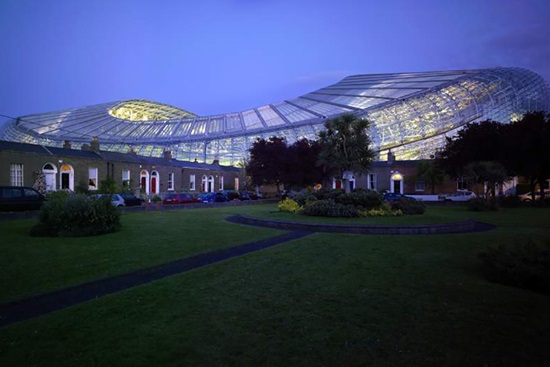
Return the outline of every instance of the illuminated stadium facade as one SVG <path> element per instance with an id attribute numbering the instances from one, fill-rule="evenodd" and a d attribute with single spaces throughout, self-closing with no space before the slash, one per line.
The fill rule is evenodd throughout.
<path id="1" fill-rule="evenodd" d="M 210 162 L 218 158 L 221 164 L 234 164 L 247 155 L 247 150 L 255 139 L 273 136 L 285 137 L 289 143 L 301 138 L 315 139 L 327 119 L 346 113 L 352 113 L 372 121 L 370 136 L 381 160 L 391 151 L 399 161 L 429 158 L 436 150 L 444 145 L 445 137 L 452 135 L 465 124 L 489 119 L 505 123 L 519 119 L 525 112 L 539 110 L 550 111 L 550 88 L 540 76 L 528 70 L 517 68 L 493 68 L 472 70 L 362 75 L 349 76 L 334 84 L 299 97 L 239 112 L 208 116 L 197 116 L 187 111 L 167 105 L 143 100 L 127 100 L 47 113 L 23 116 L 6 122 L 0 129 L 0 139 L 49 146 L 61 146 L 68 140 L 75 149 L 97 138 L 103 150 L 122 152 L 134 151 L 142 155 L 160 157 L 165 150 L 170 150 L 176 159 Z"/>

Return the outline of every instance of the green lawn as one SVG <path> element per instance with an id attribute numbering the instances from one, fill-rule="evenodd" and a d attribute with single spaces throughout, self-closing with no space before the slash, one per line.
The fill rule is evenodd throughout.
<path id="1" fill-rule="evenodd" d="M 107 277 L 133 270 L 151 266 L 191 255 L 231 246 L 284 233 L 280 231 L 233 225 L 225 221 L 226 214 L 223 209 L 210 209 L 206 210 L 174 210 L 158 212 L 142 212 L 126 213 L 122 215 L 122 230 L 116 233 L 93 237 L 73 238 L 33 238 L 28 236 L 29 230 L 37 220 L 28 220 L 0 222 L 0 303 L 30 295 L 95 279 Z"/>
<path id="2" fill-rule="evenodd" d="M 373 236 L 318 233 L 259 252 L 158 281 L 51 314 L 0 329 L 0 366 L 259 366 L 334 366 L 543 366 L 550 360 L 550 296 L 491 283 L 481 277 L 477 253 L 488 245 L 520 241 L 528 237 L 546 237 L 550 231 L 550 210 L 523 208 L 491 213 L 470 213 L 459 207 L 429 207 L 427 215 L 455 220 L 471 217 L 496 224 L 498 229 L 481 233 L 430 236 Z M 215 222 L 232 213 L 267 216 L 276 206 L 253 207 L 159 213 L 154 223 L 172 221 L 172 225 L 191 218 L 204 216 L 203 223 Z M 193 250 L 138 246 L 111 261 L 125 263 L 125 256 L 134 256 L 136 264 L 158 251 L 157 259 L 201 251 L 210 244 Z M 241 242 L 248 242 L 254 236 L 270 236 L 276 232 L 226 224 Z M 138 222 L 132 229 L 144 235 L 151 219 L 144 214 L 126 214 L 123 223 Z M 187 230 L 189 237 L 217 236 L 214 230 L 195 226 Z M 26 221 L 3 224 L 2 232 L 19 232 L 22 239 Z M 173 244 L 179 242 L 173 233 L 163 239 Z M 88 256 L 89 262 L 102 258 L 95 252 Z M 18 266 L 24 267 L 25 259 L 17 259 Z M 56 250 L 60 253 L 67 252 L 66 245 Z M 33 257 L 32 251 L 25 250 L 27 258 Z M 131 253 L 147 251 L 148 256 Z"/>

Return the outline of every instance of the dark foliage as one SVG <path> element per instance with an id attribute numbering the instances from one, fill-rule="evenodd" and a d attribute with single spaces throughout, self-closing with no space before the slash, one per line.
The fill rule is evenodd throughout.
<path id="1" fill-rule="evenodd" d="M 252 184 L 257 186 L 269 184 L 277 185 L 278 191 L 283 183 L 289 186 L 303 187 L 316 184 L 322 181 L 323 177 L 323 169 L 317 165 L 318 158 L 321 147 L 319 142 L 302 139 L 297 141 L 289 147 L 284 139 L 276 137 L 272 137 L 267 140 L 263 139 L 257 139 L 249 150 L 250 154 L 250 158 L 245 166 L 246 174 L 252 178 Z"/>
<path id="2" fill-rule="evenodd" d="M 286 169 L 284 173 L 284 182 L 290 186 L 299 187 L 304 187 L 313 185 L 322 182 L 324 175 L 323 167 L 318 166 L 317 162 L 321 148 L 320 142 L 316 141 L 312 141 L 304 138 L 297 141 L 288 147 L 288 160 Z"/>
<path id="3" fill-rule="evenodd" d="M 101 234 L 114 232 L 120 229 L 120 212 L 112 204 L 108 196 L 93 200 L 82 194 L 67 195 L 66 193 L 61 193 L 54 195 L 50 195 L 43 206 L 39 215 L 39 223 L 31 229 L 31 236 L 62 236 L 71 237 L 92 236 Z"/>
<path id="4" fill-rule="evenodd" d="M 383 202 L 383 195 L 375 190 L 359 190 L 347 194 L 343 194 L 338 198 L 337 202 L 341 203 L 345 205 L 349 205 L 361 210 L 368 210 L 376 208 L 380 208 Z"/>
<path id="5" fill-rule="evenodd" d="M 472 199 L 467 202 L 467 209 L 471 211 L 481 212 L 482 211 L 490 211 L 497 210 L 497 206 L 495 201 L 492 197 L 488 200 L 487 200 L 481 197 L 477 197 Z"/>
<path id="6" fill-rule="evenodd" d="M 305 215 L 313 216 L 332 217 L 357 217 L 358 215 L 357 210 L 351 206 L 337 203 L 329 199 L 324 200 L 318 200 L 311 203 L 305 206 L 302 212 Z"/>
<path id="7" fill-rule="evenodd" d="M 366 172 L 375 156 L 375 152 L 370 148 L 371 140 L 367 132 L 370 126 L 370 122 L 348 113 L 329 120 L 325 122 L 325 129 L 319 133 L 319 137 L 322 147 L 319 157 L 319 164 L 323 165 L 329 173 L 339 176 L 343 178 L 346 192 L 350 192 L 349 185 L 349 180 L 342 176 L 345 171 L 361 172 Z"/>
<path id="8" fill-rule="evenodd" d="M 403 214 L 408 215 L 415 215 L 424 213 L 426 208 L 424 203 L 411 198 L 403 197 L 399 200 L 392 203 L 391 209 L 395 211 L 401 210 Z"/>
<path id="9" fill-rule="evenodd" d="M 529 238 L 525 243 L 512 245 L 501 245 L 495 248 L 489 248 L 479 254 L 484 266 L 483 270 L 487 278 L 491 281 L 500 283 L 538 291 L 546 293 L 550 293 L 550 242 L 536 242 Z"/>
<path id="10" fill-rule="evenodd" d="M 499 198 L 499 206 L 503 207 L 504 208 L 516 208 L 520 206 L 521 204 L 521 200 L 516 196 L 507 196 Z"/>

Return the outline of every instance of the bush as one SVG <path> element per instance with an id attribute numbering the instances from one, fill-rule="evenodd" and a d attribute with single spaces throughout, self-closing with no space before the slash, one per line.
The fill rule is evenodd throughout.
<path id="1" fill-rule="evenodd" d="M 495 248 L 489 248 L 478 254 L 484 265 L 484 270 L 485 274 L 489 280 L 500 283 L 543 292 L 550 293 L 550 242 L 536 242 L 529 238 L 524 244 L 505 245 L 501 245 Z"/>
<path id="2" fill-rule="evenodd" d="M 399 210 L 406 215 L 410 215 L 423 214 L 425 211 L 425 205 L 422 201 L 418 201 L 412 198 L 402 197 L 397 201 L 392 204 L 391 209 L 396 211 Z"/>
<path id="3" fill-rule="evenodd" d="M 501 207 L 508 208 L 516 208 L 520 206 L 521 202 L 521 201 L 518 196 L 505 196 L 498 199 Z"/>
<path id="4" fill-rule="evenodd" d="M 82 194 L 67 195 L 66 193 L 55 194 L 49 195 L 47 200 L 42 207 L 39 216 L 39 223 L 31 229 L 31 236 L 64 236 L 71 237 L 90 236 L 114 232 L 120 229 L 120 212 L 113 206 L 109 197 L 107 196 L 94 200 Z"/>
<path id="5" fill-rule="evenodd" d="M 337 203 L 330 199 L 325 200 L 317 200 L 312 202 L 304 207 L 302 213 L 306 215 L 312 216 L 335 217 L 357 217 L 358 215 L 357 210 L 353 207 Z"/>
<path id="6" fill-rule="evenodd" d="M 360 217 L 391 217 L 402 216 L 403 214 L 404 213 L 400 210 L 394 210 L 383 207 L 382 207 L 378 209 L 373 209 L 361 211 L 358 211 L 359 218 Z"/>
<path id="7" fill-rule="evenodd" d="M 338 200 L 334 200 L 337 202 L 345 205 L 349 205 L 353 206 L 358 209 L 364 209 L 368 210 L 382 207 L 383 201 L 383 195 L 374 190 L 359 190 L 348 194 L 343 194 L 339 196 Z"/>
<path id="8" fill-rule="evenodd" d="M 293 195 L 291 199 L 295 201 L 299 206 L 304 206 L 309 203 L 314 201 L 318 199 L 317 198 L 315 194 L 311 192 L 301 192 L 294 195 Z"/>
<path id="9" fill-rule="evenodd" d="M 485 198 L 477 197 L 472 199 L 467 202 L 467 209 L 471 211 L 478 211 L 476 212 L 484 211 L 488 211 L 497 210 L 497 206 L 495 201 L 491 198 L 488 203 Z"/>
<path id="10" fill-rule="evenodd" d="M 278 209 L 283 212 L 288 212 L 294 214 L 298 213 L 300 212 L 302 208 L 301 207 L 296 201 L 289 198 L 286 198 L 285 200 L 278 203 Z"/>

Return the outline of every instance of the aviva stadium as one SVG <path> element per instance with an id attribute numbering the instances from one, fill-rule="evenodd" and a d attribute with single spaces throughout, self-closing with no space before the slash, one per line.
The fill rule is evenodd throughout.
<path id="1" fill-rule="evenodd" d="M 445 136 L 452 136 L 465 124 L 489 119 L 505 123 L 518 119 L 526 112 L 539 110 L 550 111 L 550 90 L 544 79 L 531 71 L 519 68 L 494 68 L 473 70 L 359 75 L 349 76 L 336 83 L 301 96 L 243 111 L 203 117 L 177 107 L 139 99 L 119 101 L 52 112 L 23 116 L 9 120 L 0 127 L 0 140 L 5 140 L 59 147 L 69 141 L 74 149 L 98 139 L 102 150 L 125 152 L 133 151 L 146 156 L 162 156 L 164 150 L 170 150 L 176 159 L 210 162 L 217 159 L 223 164 L 234 164 L 247 155 L 247 150 L 256 139 L 274 136 L 285 137 L 289 143 L 302 138 L 315 139 L 327 119 L 346 113 L 352 113 L 372 121 L 370 135 L 380 159 L 384 159 L 390 149 L 398 160 L 411 160 L 428 158 L 445 143 Z"/>

